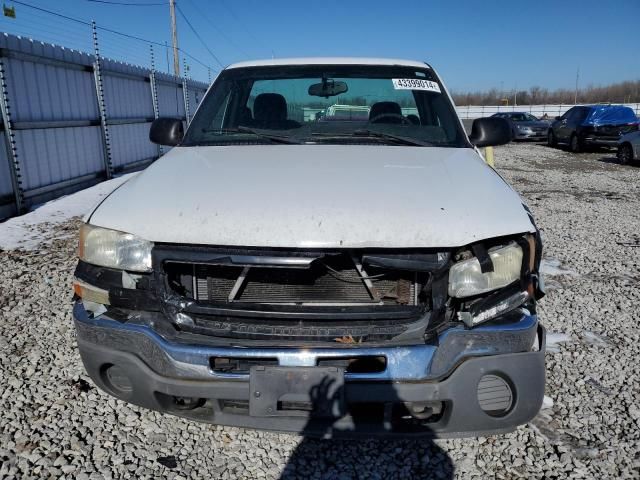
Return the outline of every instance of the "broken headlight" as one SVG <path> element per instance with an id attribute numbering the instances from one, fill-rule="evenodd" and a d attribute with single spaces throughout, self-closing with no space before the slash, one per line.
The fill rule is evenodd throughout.
<path id="1" fill-rule="evenodd" d="M 82 261 L 95 265 L 122 270 L 141 272 L 147 272 L 151 270 L 151 252 L 153 243 L 131 234 L 109 229 L 83 224 L 80 230 L 79 256 Z"/>
<path id="2" fill-rule="evenodd" d="M 462 298 L 474 296 L 504 287 L 520 280 L 523 262 L 523 250 L 518 244 L 512 243 L 506 246 L 489 249 L 488 254 L 493 265 L 493 271 L 483 273 L 478 258 L 474 257 L 454 264 L 450 270 L 448 292 L 451 297 Z"/>

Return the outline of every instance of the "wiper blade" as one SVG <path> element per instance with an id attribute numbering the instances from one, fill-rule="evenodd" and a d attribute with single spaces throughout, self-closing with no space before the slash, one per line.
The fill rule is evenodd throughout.
<path id="1" fill-rule="evenodd" d="M 269 132 L 244 126 L 239 126 L 235 128 L 201 129 L 203 133 L 213 133 L 222 136 L 226 134 L 248 133 L 253 135 L 280 143 L 289 144 L 302 144 L 303 142 L 290 136 L 274 134 Z"/>
<path id="2" fill-rule="evenodd" d="M 274 134 L 266 131 L 255 129 L 248 127 L 242 126 L 238 126 L 235 130 L 242 133 L 250 133 L 263 138 L 277 142 L 287 144 L 302 144 L 303 142 L 290 136 Z"/>
<path id="3" fill-rule="evenodd" d="M 358 129 L 353 132 L 353 136 L 357 137 L 361 136 L 366 137 L 373 137 L 393 141 L 399 144 L 405 145 L 420 146 L 433 146 L 435 144 L 411 137 L 407 137 L 384 132 L 370 130 L 368 129 Z"/>
<path id="4" fill-rule="evenodd" d="M 400 136 L 366 129 L 359 129 L 349 133 L 343 133 L 313 132 L 311 136 L 320 137 L 327 139 L 332 138 L 371 138 L 388 141 L 398 145 L 421 146 L 434 146 L 434 144 L 421 140 L 409 137 Z"/>

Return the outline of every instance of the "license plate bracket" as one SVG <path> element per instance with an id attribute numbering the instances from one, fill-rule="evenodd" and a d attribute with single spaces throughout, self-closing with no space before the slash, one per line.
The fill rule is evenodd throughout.
<path id="1" fill-rule="evenodd" d="M 252 366 L 250 370 L 250 389 L 249 412 L 251 416 L 271 417 L 276 416 L 308 416 L 330 418 L 338 418 L 344 414 L 344 370 L 336 367 L 295 367 L 273 366 Z"/>

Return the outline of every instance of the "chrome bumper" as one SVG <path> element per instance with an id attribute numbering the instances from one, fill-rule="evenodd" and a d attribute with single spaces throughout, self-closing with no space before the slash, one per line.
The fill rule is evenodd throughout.
<path id="1" fill-rule="evenodd" d="M 438 345 L 383 346 L 375 347 L 357 345 L 315 348 L 256 348 L 203 345 L 204 337 L 195 344 L 193 337 L 183 338 L 167 330 L 161 335 L 154 327 L 154 315 L 133 315 L 129 320 L 117 320 L 105 315 L 90 320 L 81 303 L 73 307 L 78 345 L 85 368 L 95 383 L 103 390 L 125 401 L 144 407 L 198 421 L 231 426 L 291 432 L 318 437 L 369 436 L 374 435 L 459 437 L 484 435 L 508 432 L 532 419 L 540 409 L 544 393 L 544 329 L 538 324 L 536 316 L 523 309 L 513 312 L 491 325 L 480 326 L 470 330 L 459 327 L 450 328 L 439 336 Z M 334 418 L 319 418 L 306 411 L 284 409 L 276 414 L 258 413 L 252 406 L 253 399 L 278 396 L 281 392 L 277 384 L 263 383 L 258 391 L 255 369 L 266 369 L 259 366 L 251 367 L 251 374 L 220 373 L 211 369 L 211 357 L 277 358 L 280 365 L 269 370 L 297 367 L 292 374 L 317 373 L 319 360 L 373 355 L 386 357 L 385 371 L 366 373 L 345 373 L 340 388 L 344 410 Z M 482 403 L 484 394 L 496 398 L 494 386 L 484 383 L 498 377 L 502 378 L 512 405 L 499 415 L 489 414 Z M 409 416 L 393 416 L 397 406 L 432 409 L 439 406 L 442 412 L 423 421 Z M 108 375 L 115 365 L 119 370 L 113 378 Z M 531 351 L 537 334 L 539 350 Z M 364 405 L 375 405 L 377 409 L 360 409 Z M 315 386 L 308 391 L 312 400 Z M 343 375 L 334 368 L 335 375 Z"/>
<path id="2" fill-rule="evenodd" d="M 529 351 L 534 341 L 538 324 L 537 317 L 524 309 L 518 309 L 511 317 L 513 321 L 481 326 L 468 330 L 461 326 L 448 329 L 439 336 L 438 346 L 432 345 L 387 346 L 371 347 L 357 345 L 315 348 L 216 347 L 197 344 L 178 336 L 169 339 L 157 333 L 151 325 L 154 321 L 122 322 L 111 318 L 105 314 L 91 320 L 80 302 L 74 306 L 74 315 L 79 345 L 92 344 L 105 348 L 134 354 L 158 374 L 179 378 L 198 380 L 248 380 L 249 374 L 223 373 L 212 370 L 210 363 L 213 357 L 254 358 L 277 358 L 279 366 L 316 366 L 320 360 L 349 357 L 385 357 L 386 368 L 382 372 L 366 373 L 345 373 L 345 380 L 398 381 L 427 381 L 445 377 L 454 367 L 467 358 Z"/>

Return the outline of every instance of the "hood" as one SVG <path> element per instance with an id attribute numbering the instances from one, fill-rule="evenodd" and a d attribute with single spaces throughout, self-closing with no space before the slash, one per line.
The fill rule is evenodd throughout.
<path id="1" fill-rule="evenodd" d="M 268 247 L 344 248 L 361 247 L 456 247 L 487 238 L 532 231 L 533 227 L 518 195 L 470 148 L 441 148 L 394 146 L 324 145 L 246 145 L 240 146 L 177 147 L 112 193 L 90 217 L 90 224 L 132 233 L 150 241 L 171 243 Z"/>

